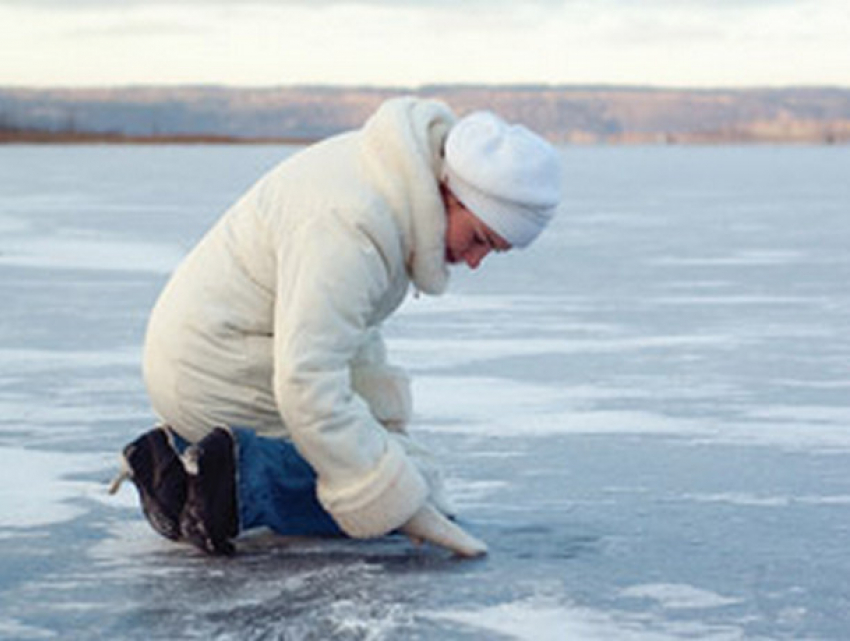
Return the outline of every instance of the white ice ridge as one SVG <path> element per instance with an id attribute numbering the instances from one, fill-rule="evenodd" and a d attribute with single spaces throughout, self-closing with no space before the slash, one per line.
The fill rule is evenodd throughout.
<path id="1" fill-rule="evenodd" d="M 420 376 L 414 379 L 414 389 L 417 400 L 417 422 L 420 429 L 436 432 L 464 433 L 497 436 L 542 436 L 563 434 L 638 433 L 703 433 L 702 425 L 692 420 L 676 418 L 638 410 L 593 410 L 593 399 L 606 397 L 605 391 L 582 388 L 574 394 L 572 389 L 525 383 L 497 378 L 471 377 L 438 377 Z"/>
<path id="2" fill-rule="evenodd" d="M 435 376 L 418 375 L 413 381 L 417 409 L 416 428 L 431 432 L 455 433 L 509 437 L 521 435 L 525 438 L 536 436 L 588 434 L 672 434 L 688 436 L 696 442 L 708 444 L 771 447 L 794 451 L 820 451 L 833 452 L 850 450 L 850 407 L 823 406 L 767 407 L 749 410 L 734 418 L 719 420 L 713 417 L 675 416 L 639 408 L 609 409 L 605 401 L 612 400 L 653 398 L 657 390 L 585 386 L 562 387 L 511 380 L 506 378 Z M 709 384 L 681 390 L 670 389 L 670 398 L 713 398 L 723 394 L 722 388 Z"/>
<path id="3" fill-rule="evenodd" d="M 43 629 L 28 625 L 10 617 L 2 616 L 0 619 L 0 638 L 5 639 L 9 639 L 30 640 L 55 638 L 55 634 L 52 630 Z"/>
<path id="4" fill-rule="evenodd" d="M 413 368 L 422 370 L 453 367 L 477 362 L 514 357 L 592 354 L 621 354 L 658 350 L 680 350 L 684 348 L 696 348 L 729 350 L 739 343 L 740 339 L 728 334 L 682 334 L 676 335 L 634 336 L 579 339 L 575 338 L 487 338 L 483 339 L 467 338 L 430 339 L 425 340 L 396 338 L 389 342 L 392 354 L 398 354 Z"/>
<path id="5" fill-rule="evenodd" d="M 488 607 L 466 610 L 447 610 L 422 614 L 430 618 L 449 621 L 521 641 L 609 641 L 613 639 L 620 641 L 672 641 L 687 638 L 717 641 L 738 639 L 742 638 L 741 630 L 730 626 L 721 626 L 698 622 L 666 621 L 648 615 L 614 611 L 606 611 L 567 604 L 559 604 L 549 599 L 535 597 Z"/>
<path id="6" fill-rule="evenodd" d="M 697 502 L 718 503 L 751 507 L 786 507 L 792 505 L 811 505 L 828 506 L 837 505 L 841 506 L 850 505 L 850 495 L 761 495 L 744 492 L 729 492 L 725 493 L 705 494 L 684 493 L 680 498 Z"/>
<path id="7" fill-rule="evenodd" d="M 706 609 L 722 607 L 739 603 L 741 599 L 727 597 L 686 584 L 672 584 L 659 583 L 655 584 L 646 584 L 633 586 L 622 591 L 621 595 L 626 597 L 655 600 L 664 609 Z"/>
<path id="8" fill-rule="evenodd" d="M 0 524 L 0 528 L 23 528 L 40 527 L 70 520 L 85 512 L 85 506 L 71 502 L 75 499 L 92 496 L 99 490 L 98 484 L 88 481 L 68 480 L 68 475 L 105 469 L 109 462 L 104 454 L 72 454 L 61 452 L 48 452 L 0 446 Z"/>
<path id="9" fill-rule="evenodd" d="M 5 238 L 0 245 L 0 265 L 39 268 L 79 269 L 83 270 L 139 272 L 163 274 L 170 273 L 182 258 L 184 250 L 176 246 L 114 239 L 75 237 L 69 235 L 64 237 L 26 238 Z"/>
<path id="10" fill-rule="evenodd" d="M 653 264 L 667 266 L 731 266 L 736 267 L 755 266 L 783 265 L 800 262 L 806 257 L 804 253 L 799 251 L 776 249 L 763 250 L 759 249 L 745 249 L 730 254 L 722 255 L 697 257 L 693 256 L 664 256 L 648 261 Z"/>

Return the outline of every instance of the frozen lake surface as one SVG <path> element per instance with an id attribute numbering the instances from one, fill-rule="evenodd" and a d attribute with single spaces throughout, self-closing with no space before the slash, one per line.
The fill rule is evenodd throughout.
<path id="1" fill-rule="evenodd" d="M 0 147 L 0 633 L 2 639 L 610 639 L 847 639 L 850 627 L 850 148 L 572 148 L 564 150 L 567 198 L 563 214 L 538 244 L 526 252 L 491 258 L 477 274 L 458 272 L 448 296 L 410 299 L 386 329 L 390 350 L 414 374 L 417 420 L 412 429 L 444 458 L 449 484 L 466 526 L 492 546 L 487 559 L 461 562 L 434 548 L 413 548 L 401 537 L 365 542 L 249 538 L 234 559 L 211 559 L 157 537 L 144 523 L 129 483 L 114 499 L 105 494 L 120 448 L 154 421 L 142 387 L 138 361 L 147 314 L 169 272 L 219 214 L 252 182 L 292 149 L 275 147 L 5 147 Z"/>

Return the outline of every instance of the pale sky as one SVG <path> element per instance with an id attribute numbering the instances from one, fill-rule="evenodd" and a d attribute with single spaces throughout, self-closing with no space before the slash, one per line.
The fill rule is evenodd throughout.
<path id="1" fill-rule="evenodd" d="M 246 0 L 0 0 L 0 86 L 89 86 L 149 84 L 217 84 L 245 86 L 308 84 L 376 85 L 410 87 L 434 83 L 490 83 L 617 84 L 695 87 L 714 86 L 850 85 L 850 0 Z"/>

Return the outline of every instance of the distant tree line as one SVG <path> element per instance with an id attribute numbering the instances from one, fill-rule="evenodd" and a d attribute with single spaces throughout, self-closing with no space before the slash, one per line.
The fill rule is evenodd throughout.
<path id="1" fill-rule="evenodd" d="M 431 85 L 412 90 L 382 87 L 310 87 L 234 88 L 208 86 L 77 89 L 26 89 L 0 88 L 0 132 L 35 132 L 67 139 L 95 136 L 118 140 L 171 140 L 178 138 L 219 141 L 313 141 L 360 125 L 383 100 L 396 95 L 410 94 L 443 99 L 460 113 L 485 108 L 496 110 L 509 119 L 524 122 L 558 143 L 619 144 L 670 144 L 748 142 L 797 142 L 850 143 L 850 88 L 724 89 L 691 90 L 633 87 L 517 85 L 513 86 L 462 85 Z"/>

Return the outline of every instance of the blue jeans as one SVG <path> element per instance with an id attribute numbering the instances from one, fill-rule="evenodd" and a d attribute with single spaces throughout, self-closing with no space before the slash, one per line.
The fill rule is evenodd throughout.
<path id="1" fill-rule="evenodd" d="M 249 429 L 241 428 L 230 428 L 236 440 L 237 468 L 237 498 L 240 532 L 259 527 L 267 527 L 281 535 L 345 535 L 329 514 L 318 501 L 316 494 L 316 473 L 298 452 L 290 441 L 259 436 Z M 190 444 L 175 434 L 176 445 L 181 452 Z"/>

